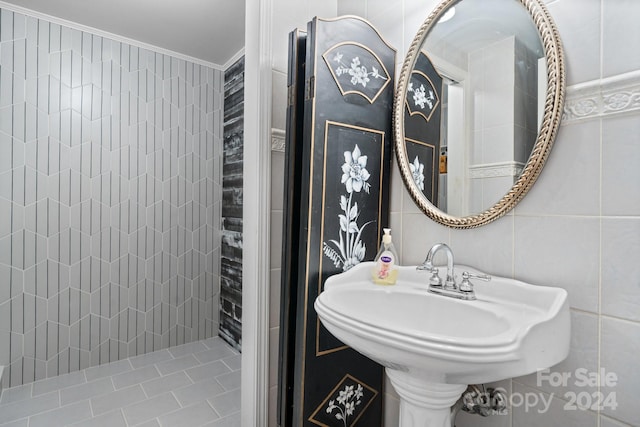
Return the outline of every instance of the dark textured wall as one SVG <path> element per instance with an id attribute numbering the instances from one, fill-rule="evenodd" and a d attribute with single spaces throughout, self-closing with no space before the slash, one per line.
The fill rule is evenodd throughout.
<path id="1" fill-rule="evenodd" d="M 242 217 L 243 187 L 243 147 L 244 89 L 244 56 L 225 71 L 224 90 L 224 132 L 223 155 L 223 189 L 222 212 L 221 273 L 220 336 L 232 345 L 240 350 L 241 344 L 242 287 Z"/>

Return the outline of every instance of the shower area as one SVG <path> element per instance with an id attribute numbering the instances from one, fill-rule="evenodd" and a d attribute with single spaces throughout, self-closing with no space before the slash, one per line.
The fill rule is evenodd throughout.
<path id="1" fill-rule="evenodd" d="M 5 9 L 0 9 L 0 393 L 0 425 L 63 425 L 93 421 L 107 425 L 131 425 L 149 421 L 171 426 L 171 419 L 186 419 L 229 422 L 239 415 L 242 230 L 242 112 L 244 60 L 240 59 L 225 70 Z"/>

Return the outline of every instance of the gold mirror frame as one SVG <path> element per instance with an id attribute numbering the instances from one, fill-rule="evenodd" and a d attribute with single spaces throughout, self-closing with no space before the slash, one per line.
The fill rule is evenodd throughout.
<path id="1" fill-rule="evenodd" d="M 565 75 L 563 50 L 557 28 L 544 4 L 537 0 L 518 0 L 528 11 L 537 29 L 544 48 L 547 70 L 547 88 L 544 106 L 543 118 L 535 144 L 523 171 L 511 189 L 494 205 L 481 213 L 464 217 L 456 217 L 443 212 L 433 205 L 416 186 L 411 173 L 404 138 L 404 105 L 410 76 L 423 43 L 433 24 L 437 22 L 447 9 L 461 0 L 444 0 L 431 13 L 419 29 L 409 48 L 402 67 L 397 86 L 394 102 L 393 122 L 394 142 L 396 156 L 404 183 L 414 201 L 425 214 L 438 223 L 454 228 L 464 229 L 476 227 L 487 224 L 505 215 L 523 198 L 536 181 L 550 152 L 561 120 L 565 88 Z"/>

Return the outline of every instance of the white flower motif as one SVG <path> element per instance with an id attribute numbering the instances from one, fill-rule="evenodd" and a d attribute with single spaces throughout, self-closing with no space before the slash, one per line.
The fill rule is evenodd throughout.
<path id="1" fill-rule="evenodd" d="M 424 189 L 424 164 L 420 163 L 418 156 L 416 156 L 413 162 L 409 164 L 410 168 L 414 181 L 420 190 L 423 191 Z"/>
<path id="2" fill-rule="evenodd" d="M 358 384 L 355 393 L 355 397 L 358 401 L 359 400 L 363 397 L 363 388 L 361 384 Z"/>
<path id="3" fill-rule="evenodd" d="M 435 95 L 433 91 L 429 88 L 429 93 L 427 97 L 427 91 L 424 85 L 420 85 L 420 87 L 416 89 L 413 88 L 413 83 L 410 82 L 407 89 L 409 93 L 413 92 L 413 98 L 414 104 L 422 109 L 425 109 L 427 105 L 431 111 L 433 108 L 435 99 Z"/>
<path id="4" fill-rule="evenodd" d="M 348 402 L 345 406 L 345 410 L 347 415 L 352 415 L 355 409 L 355 404 L 352 400 L 351 402 Z"/>
<path id="5" fill-rule="evenodd" d="M 367 156 L 362 154 L 356 143 L 353 151 L 344 151 L 345 162 L 342 166 L 341 184 L 345 184 L 347 195 L 340 195 L 339 204 L 342 213 L 338 214 L 339 226 L 338 240 L 333 239 L 323 242 L 323 253 L 333 262 L 335 267 L 342 267 L 342 271 L 347 271 L 354 266 L 362 262 L 366 255 L 366 246 L 362 240 L 362 234 L 366 226 L 376 220 L 369 221 L 359 226 L 358 221 L 361 212 L 357 202 L 353 197 L 367 197 L 354 195 L 364 190 L 368 195 L 371 187 L 367 181 L 371 176 L 366 168 L 367 162 Z M 351 389 L 345 389 L 345 393 L 351 393 L 350 396 L 356 393 Z M 347 397 L 339 397 L 338 402 L 344 401 Z"/>
<path id="6" fill-rule="evenodd" d="M 340 214 L 338 215 L 339 219 L 340 225 L 341 230 L 350 234 L 354 234 L 358 233 L 359 229 L 356 221 L 359 214 L 358 207 L 356 202 L 352 207 L 345 210 L 348 214 L 348 216 Z"/>
<path id="7" fill-rule="evenodd" d="M 343 60 L 343 53 L 338 52 L 333 56 L 333 61 L 339 64 L 335 69 L 336 75 L 339 77 L 343 75 L 347 75 L 351 76 L 351 84 L 355 86 L 360 85 L 366 88 L 367 84 L 370 82 L 371 78 L 387 80 L 387 77 L 381 75 L 379 70 L 375 66 L 371 65 L 372 71 L 369 73 L 366 66 L 362 65 L 359 57 L 354 57 L 351 61 L 350 67 L 347 67 Z"/>
<path id="8" fill-rule="evenodd" d="M 325 413 L 333 414 L 336 419 L 343 421 L 342 425 L 347 426 L 347 418 L 355 414 L 356 407 L 362 404 L 361 398 L 363 395 L 363 386 L 359 384 L 354 392 L 354 385 L 346 385 L 344 389 L 340 391 L 338 396 L 335 400 L 330 400 Z M 337 409 L 336 413 L 332 412 Z M 337 406 L 334 402 L 337 401 Z"/>
<path id="9" fill-rule="evenodd" d="M 346 212 L 347 210 L 348 203 L 347 198 L 343 195 L 341 195 L 340 200 L 340 206 L 342 210 Z"/>
<path id="10" fill-rule="evenodd" d="M 425 89 L 423 85 L 422 84 L 419 88 L 414 91 L 414 95 L 413 97 L 414 103 L 424 109 L 426 104 L 427 100 L 425 93 Z"/>
<path id="11" fill-rule="evenodd" d="M 345 386 L 345 389 L 339 392 L 339 396 L 338 396 L 337 400 L 339 403 L 344 405 L 349 399 L 353 394 L 353 385 L 349 386 Z"/>
<path id="12" fill-rule="evenodd" d="M 352 257 L 348 258 L 345 262 L 344 270 L 346 271 L 356 265 L 357 265 L 363 261 L 366 252 L 366 248 L 364 244 L 360 241 L 358 241 L 354 249 Z"/>
<path id="13" fill-rule="evenodd" d="M 352 59 L 351 67 L 348 72 L 352 77 L 350 82 L 354 85 L 360 84 L 365 88 L 367 84 L 370 81 L 366 67 L 360 65 L 360 61 L 358 57 Z"/>
<path id="14" fill-rule="evenodd" d="M 357 144 L 352 152 L 346 150 L 344 153 L 345 162 L 342 167 L 343 173 L 341 183 L 345 184 L 348 193 L 359 192 L 364 188 L 368 194 L 370 185 L 366 181 L 369 179 L 370 175 L 366 168 L 367 162 L 367 156 L 362 154 Z"/>

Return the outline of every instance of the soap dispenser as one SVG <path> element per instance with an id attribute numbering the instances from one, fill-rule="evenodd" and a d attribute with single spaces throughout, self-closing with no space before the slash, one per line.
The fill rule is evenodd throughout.
<path id="1" fill-rule="evenodd" d="M 393 285 L 396 281 L 398 272 L 397 263 L 397 253 L 392 241 L 391 229 L 385 227 L 381 245 L 375 260 L 375 264 L 372 271 L 372 276 L 374 283 L 384 285 Z"/>

